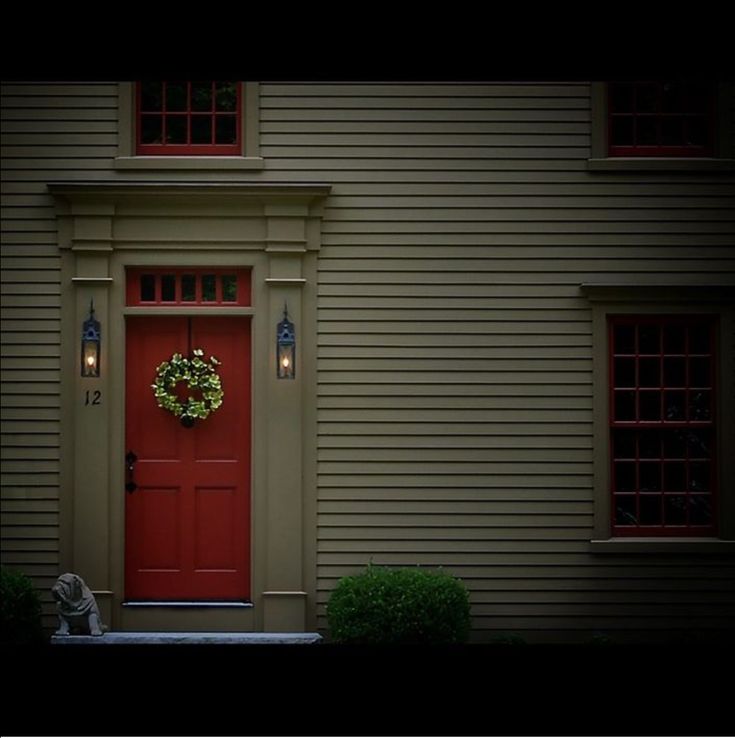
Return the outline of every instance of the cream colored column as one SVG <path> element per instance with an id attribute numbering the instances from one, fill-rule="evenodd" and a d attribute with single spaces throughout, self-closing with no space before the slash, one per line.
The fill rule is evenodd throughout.
<path id="1" fill-rule="evenodd" d="M 313 352 L 305 349 L 303 341 L 302 262 L 305 252 L 305 228 L 302 207 L 279 206 L 268 213 L 268 230 L 269 276 L 266 281 L 269 289 L 268 304 L 269 349 L 267 391 L 268 418 L 267 423 L 267 542 L 263 623 L 265 632 L 305 631 L 307 594 L 304 590 L 303 491 L 303 461 L 302 456 L 304 363 L 316 361 Z M 286 304 L 290 320 L 294 323 L 296 342 L 295 379 L 278 379 L 276 375 L 276 326 L 282 319 Z"/>
<path id="2" fill-rule="evenodd" d="M 104 622 L 110 624 L 110 562 L 109 539 L 110 530 L 109 489 L 109 437 L 110 419 L 109 386 L 114 354 L 111 350 L 109 326 L 109 256 L 111 252 L 111 216 L 96 210 L 92 212 L 75 213 L 74 239 L 72 249 L 74 256 L 74 275 L 71 280 L 74 293 L 74 342 L 69 348 L 77 357 L 73 364 L 74 380 L 73 509 L 72 517 L 73 533 L 72 565 L 75 572 L 81 575 L 98 600 Z M 94 318 L 100 322 L 100 377 L 81 377 L 81 335 L 83 323 L 88 319 L 91 301 L 94 306 Z"/>

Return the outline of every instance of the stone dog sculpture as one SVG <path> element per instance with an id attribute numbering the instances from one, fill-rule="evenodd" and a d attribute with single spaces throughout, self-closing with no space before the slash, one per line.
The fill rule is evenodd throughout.
<path id="1" fill-rule="evenodd" d="M 52 589 L 52 594 L 57 603 L 57 610 L 60 624 L 55 636 L 68 636 L 73 631 L 84 635 L 101 636 L 107 627 L 102 624 L 99 608 L 92 593 L 80 576 L 72 573 L 65 573 L 58 578 Z"/>

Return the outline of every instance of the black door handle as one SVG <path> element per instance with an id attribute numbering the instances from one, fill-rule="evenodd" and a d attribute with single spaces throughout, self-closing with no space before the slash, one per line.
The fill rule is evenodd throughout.
<path id="1" fill-rule="evenodd" d="M 135 463 L 138 459 L 137 455 L 132 451 L 128 451 L 125 457 L 127 480 L 125 486 L 126 491 L 130 493 L 134 492 L 137 488 L 137 484 L 134 480 L 134 467 Z"/>

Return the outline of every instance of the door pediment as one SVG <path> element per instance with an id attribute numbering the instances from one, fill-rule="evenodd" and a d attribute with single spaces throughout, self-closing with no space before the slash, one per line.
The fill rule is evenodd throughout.
<path id="1" fill-rule="evenodd" d="M 321 219 L 325 200 L 332 188 L 327 184 L 227 184 L 75 182 L 60 182 L 47 185 L 56 200 L 60 229 L 60 248 L 76 251 L 109 251 L 120 249 L 201 248 L 216 250 L 237 248 L 278 252 L 298 252 L 318 250 L 320 246 L 320 229 L 317 221 Z"/>

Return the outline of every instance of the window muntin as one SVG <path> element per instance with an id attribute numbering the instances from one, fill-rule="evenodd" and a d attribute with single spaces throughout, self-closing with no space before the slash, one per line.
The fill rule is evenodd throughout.
<path id="1" fill-rule="evenodd" d="M 690 82 L 612 82 L 608 84 L 608 156 L 615 157 L 693 157 L 712 156 L 714 151 L 715 123 L 714 107 L 715 91 L 711 84 Z"/>
<path id="2" fill-rule="evenodd" d="M 612 531 L 617 536 L 694 536 L 715 534 L 717 481 L 716 440 L 715 321 L 706 316 L 612 316 L 608 319 L 610 362 L 609 431 L 610 453 L 610 487 L 612 502 Z"/>
<path id="3" fill-rule="evenodd" d="M 126 302 L 127 306 L 221 306 L 244 307 L 251 305 L 250 271 L 236 268 L 188 268 L 176 269 L 154 268 L 137 268 L 128 270 Z"/>
<path id="4" fill-rule="evenodd" d="M 241 126 L 241 84 L 233 81 L 144 81 L 137 83 L 136 101 L 137 141 L 136 151 L 137 155 L 164 156 L 217 156 L 242 155 Z"/>

